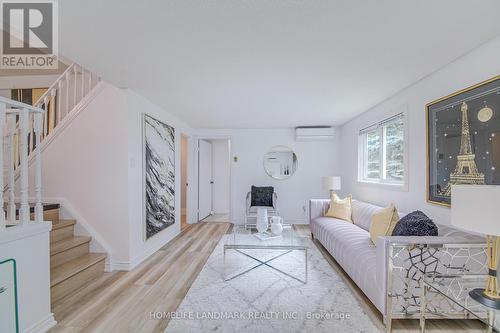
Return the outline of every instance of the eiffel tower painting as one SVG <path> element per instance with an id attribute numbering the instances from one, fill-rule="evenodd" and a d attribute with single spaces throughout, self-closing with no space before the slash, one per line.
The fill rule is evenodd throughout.
<path id="1" fill-rule="evenodd" d="M 461 143 L 459 155 L 457 157 L 457 164 L 454 172 L 450 174 L 449 182 L 440 195 L 451 197 L 451 186 L 457 184 L 473 184 L 478 185 L 485 184 L 485 178 L 484 174 L 479 172 L 475 160 L 475 155 L 471 147 L 469 127 L 468 114 L 468 107 L 464 101 L 461 106 L 462 118 Z"/>

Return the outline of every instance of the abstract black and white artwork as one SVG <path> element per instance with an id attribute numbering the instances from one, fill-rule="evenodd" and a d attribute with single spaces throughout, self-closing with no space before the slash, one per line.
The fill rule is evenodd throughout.
<path id="1" fill-rule="evenodd" d="M 145 114 L 143 119 L 144 147 L 144 163 L 145 187 L 144 191 L 145 197 L 145 218 L 146 240 L 159 232 L 175 223 L 175 132 L 174 128 L 159 121 Z"/>

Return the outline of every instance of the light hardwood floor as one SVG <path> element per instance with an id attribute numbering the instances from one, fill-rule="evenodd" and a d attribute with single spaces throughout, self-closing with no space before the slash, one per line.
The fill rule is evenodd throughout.
<path id="1" fill-rule="evenodd" d="M 229 214 L 213 214 L 209 216 L 200 221 L 202 222 L 228 222 L 230 221 L 229 216 Z"/>
<path id="2" fill-rule="evenodd" d="M 194 226 L 189 226 L 175 239 L 148 259 L 137 268 L 129 272 L 117 272 L 107 273 L 70 296 L 63 299 L 54 304 L 53 311 L 59 324 L 50 332 L 163 332 L 168 323 L 167 319 L 150 319 L 150 312 L 155 311 L 169 312 L 175 311 L 204 265 L 209 256 L 222 236 L 231 226 L 227 223 L 201 223 Z"/>
<path id="3" fill-rule="evenodd" d="M 130 272 L 120 272 L 106 273 L 74 294 L 57 302 L 53 308 L 58 324 L 51 332 L 53 333 L 68 332 L 163 332 L 168 323 L 167 319 L 150 319 L 150 312 L 155 311 L 169 312 L 176 310 L 223 234 L 230 230 L 230 223 L 201 223 L 194 225 L 190 225 L 175 239 L 157 252 L 137 268 Z M 318 242 L 313 241 L 330 264 L 343 278 L 352 289 L 367 313 L 381 330 L 383 328 L 382 317 L 322 246 Z M 429 332 L 482 332 L 482 326 L 475 321 L 455 320 L 429 320 L 427 326 Z M 394 322 L 394 333 L 419 332 L 418 321 L 400 320 Z M 310 237 L 310 232 L 307 225 L 296 226 L 297 234 L 302 237 Z"/>

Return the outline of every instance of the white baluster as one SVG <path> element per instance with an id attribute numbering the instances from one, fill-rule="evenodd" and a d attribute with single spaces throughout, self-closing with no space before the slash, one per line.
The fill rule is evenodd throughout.
<path id="1" fill-rule="evenodd" d="M 7 220 L 12 222 L 16 220 L 16 214 L 15 195 L 14 191 L 15 175 L 15 156 L 14 137 L 16 130 L 16 117 L 13 113 L 12 115 L 7 116 L 7 128 L 8 132 L 7 141 L 7 156 L 8 178 L 7 190 L 8 198 L 7 216 Z"/>
<path id="2" fill-rule="evenodd" d="M 89 72 L 89 89 L 88 91 L 89 93 L 92 89 L 92 72 Z"/>
<path id="3" fill-rule="evenodd" d="M 50 96 L 49 101 L 50 101 L 48 110 L 47 111 L 49 114 L 49 128 L 51 128 L 51 132 L 56 127 L 55 118 L 55 98 L 56 90 L 54 89 L 52 89 L 50 93 Z"/>
<path id="4" fill-rule="evenodd" d="M 73 66 L 74 84 L 74 94 L 73 101 L 74 99 L 73 109 L 77 104 L 78 100 L 77 99 L 77 66 L 75 65 Z M 68 111 L 69 113 L 69 110 Z"/>
<path id="5" fill-rule="evenodd" d="M 0 202 L 2 205 L 0 216 L 0 232 L 5 231 L 6 227 L 5 220 L 5 216 L 3 208 L 3 202 L 4 204 L 3 195 L 3 158 L 3 148 L 4 128 L 6 112 L 6 103 L 0 103 Z"/>
<path id="6" fill-rule="evenodd" d="M 42 108 L 46 111 L 44 112 L 47 116 L 46 115 L 47 123 L 47 134 L 45 135 L 49 135 L 52 131 L 54 128 L 54 123 L 52 122 L 51 121 L 52 116 L 49 111 L 50 111 L 50 96 L 46 95 L 43 100 L 44 108 Z"/>
<path id="7" fill-rule="evenodd" d="M 42 165 L 41 156 L 41 140 L 42 118 L 42 114 L 36 113 L 34 116 L 34 125 L 36 142 L 35 145 L 36 146 L 35 151 L 35 197 L 36 201 L 35 206 L 35 218 L 36 222 L 43 222 L 43 217 L 42 194 L 42 180 L 41 163 Z"/>
<path id="8" fill-rule="evenodd" d="M 19 116 L 19 143 L 20 165 L 20 208 L 19 210 L 20 224 L 23 224 L 29 221 L 30 217 L 30 210 L 28 200 L 28 185 L 29 187 L 28 178 L 28 148 L 27 141 L 29 122 L 29 109 L 21 109 Z"/>
<path id="9" fill-rule="evenodd" d="M 29 131 L 29 135 L 28 150 L 30 154 L 32 152 L 34 147 L 33 146 L 33 142 L 34 130 L 31 121 L 30 122 Z"/>
<path id="10" fill-rule="evenodd" d="M 57 126 L 56 119 L 56 89 L 54 88 L 53 87 L 50 91 L 50 95 L 49 99 L 50 103 L 49 102 L 50 116 L 50 120 L 52 123 L 52 129 Z M 42 114 L 42 118 L 43 120 L 43 116 Z"/>
<path id="11" fill-rule="evenodd" d="M 44 120 L 43 135 L 46 136 L 48 135 L 50 129 L 49 128 L 49 121 L 48 102 L 48 96 L 44 97 L 44 102 L 43 109 L 47 112 L 44 112 Z"/>
<path id="12" fill-rule="evenodd" d="M 69 70 L 66 74 L 65 80 L 66 96 L 66 107 L 64 111 L 65 116 L 66 115 L 69 109 L 69 75 Z"/>
<path id="13" fill-rule="evenodd" d="M 80 65 L 81 77 L 81 99 L 82 101 L 85 95 L 84 89 L 85 83 L 85 71 L 83 67 L 81 66 Z"/>
<path id="14" fill-rule="evenodd" d="M 60 79 L 58 83 L 57 94 L 57 111 L 56 109 L 57 115 L 57 124 L 59 124 L 62 118 L 61 115 L 61 100 L 62 96 L 61 89 L 61 81 Z"/>

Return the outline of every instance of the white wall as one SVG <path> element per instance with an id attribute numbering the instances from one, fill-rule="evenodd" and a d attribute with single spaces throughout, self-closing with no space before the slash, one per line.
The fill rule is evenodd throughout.
<path id="1" fill-rule="evenodd" d="M 229 141 L 224 139 L 220 139 L 218 140 L 209 140 L 212 144 L 212 178 L 214 182 L 213 187 L 213 197 L 212 208 L 215 214 L 226 214 L 230 212 L 230 168 L 229 145 Z"/>
<path id="2" fill-rule="evenodd" d="M 92 235 L 91 249 L 95 251 L 106 251 L 110 259 L 108 269 L 128 270 L 133 268 L 173 238 L 180 232 L 181 196 L 181 161 L 180 157 L 181 133 L 190 135 L 192 130 L 184 123 L 142 97 L 131 90 L 117 88 L 107 83 L 103 82 L 93 98 L 85 108 L 68 124 L 42 152 L 43 196 L 48 201 L 63 203 L 63 216 L 72 215 L 78 221 L 75 233 Z M 176 152 L 175 158 L 176 178 L 175 191 L 176 223 L 146 241 L 143 217 L 143 152 L 142 119 L 143 112 L 175 128 Z M 30 165 L 30 193 L 34 193 L 33 189 L 34 167 Z M 187 181 L 190 179 L 192 161 L 188 155 Z M 192 212 L 188 215 L 191 219 L 196 215 Z M 189 203 L 192 194 L 187 193 Z M 192 143 L 188 139 L 188 146 Z"/>
<path id="3" fill-rule="evenodd" d="M 245 198 L 252 185 L 261 186 L 269 185 L 274 186 L 279 198 L 279 207 L 281 215 L 290 223 L 308 223 L 308 200 L 312 198 L 326 198 L 329 194 L 321 189 L 321 176 L 338 174 L 340 170 L 340 155 L 338 141 L 297 142 L 294 138 L 294 130 L 286 128 L 276 129 L 204 129 L 197 130 L 197 135 L 204 137 L 217 137 L 230 138 L 232 158 L 237 155 L 238 162 L 231 161 L 231 199 L 232 221 L 243 224 L 245 208 Z M 298 169 L 292 177 L 286 180 L 274 180 L 267 175 L 263 167 L 263 159 L 266 152 L 274 145 L 285 145 L 293 149 L 297 155 L 298 161 Z"/>
<path id="4" fill-rule="evenodd" d="M 126 92 L 103 82 L 104 87 L 87 106 L 47 147 L 42 154 L 42 167 L 43 173 L 42 188 L 44 198 L 63 198 L 70 204 L 72 211 L 77 213 L 79 224 L 87 225 L 95 232 L 94 237 L 105 241 L 113 261 L 127 262 L 129 258 L 129 233 L 127 205 L 127 169 L 128 164 L 126 100 Z M 33 184 L 33 168 L 30 168 L 30 188 Z"/>
<path id="5" fill-rule="evenodd" d="M 432 101 L 500 74 L 500 36 L 453 62 L 369 110 L 360 116 L 342 126 L 341 133 L 342 156 L 341 160 L 342 190 L 343 194 L 352 193 L 355 198 L 383 205 L 394 202 L 399 210 L 407 212 L 418 209 L 423 211 L 436 221 L 440 223 L 449 223 L 449 208 L 427 203 L 425 190 L 426 174 L 426 146 L 425 105 Z M 358 131 L 364 127 L 405 109 L 409 112 L 409 191 L 390 190 L 371 185 L 357 184 L 357 149 Z"/>

